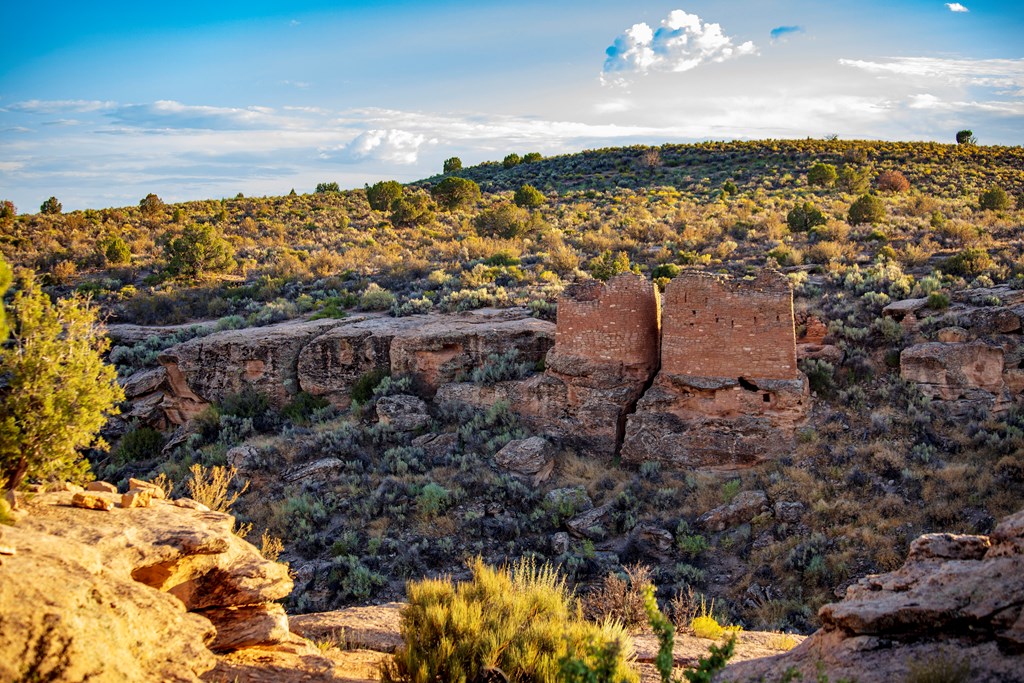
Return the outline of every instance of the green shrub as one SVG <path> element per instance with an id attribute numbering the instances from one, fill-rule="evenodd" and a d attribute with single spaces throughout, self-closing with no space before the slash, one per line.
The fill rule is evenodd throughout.
<path id="1" fill-rule="evenodd" d="M 826 224 L 827 220 L 823 213 L 810 202 L 805 202 L 804 204 L 796 206 L 788 212 L 786 220 L 789 227 L 793 232 L 805 232 L 816 226 Z"/>
<path id="2" fill-rule="evenodd" d="M 610 623 L 596 625 L 581 619 L 563 578 L 549 565 L 538 567 L 526 559 L 509 568 L 491 568 L 478 558 L 469 564 L 473 579 L 455 585 L 449 578 L 427 579 L 407 584 L 408 605 L 402 610 L 401 631 L 404 642 L 391 661 L 385 660 L 380 669 L 383 683 L 471 682 L 481 680 L 487 670 L 500 669 L 510 680 L 541 683 L 558 681 L 566 661 L 577 660 L 592 669 L 603 663 L 598 653 L 615 651 L 614 643 L 619 643 L 614 666 L 603 665 L 616 683 L 635 683 L 640 679 L 628 666 L 632 646 L 623 627 Z"/>
<path id="3" fill-rule="evenodd" d="M 829 187 L 835 184 L 838 177 L 838 171 L 834 165 L 820 162 L 814 165 L 808 172 L 807 178 L 809 184 L 824 187 Z"/>
<path id="4" fill-rule="evenodd" d="M 865 223 L 878 223 L 885 219 L 886 213 L 884 204 L 879 197 L 872 195 L 864 195 L 853 202 L 848 211 L 848 222 L 852 225 L 857 225 Z"/>
<path id="5" fill-rule="evenodd" d="M 982 210 L 1004 210 L 1009 208 L 1011 204 L 1010 198 L 1007 192 L 999 187 L 993 187 L 980 194 L 979 205 Z"/>
<path id="6" fill-rule="evenodd" d="M 514 193 L 514 202 L 517 206 L 525 208 L 536 208 L 541 206 L 545 203 L 546 199 L 545 195 L 530 184 L 524 184 Z"/>
<path id="7" fill-rule="evenodd" d="M 350 397 L 353 402 L 362 403 L 366 403 L 373 395 L 373 391 L 384 379 L 389 377 L 389 372 L 384 369 L 375 369 L 360 376 L 352 386 L 350 390 Z"/>
<path id="8" fill-rule="evenodd" d="M 458 157 L 452 157 L 447 159 L 443 163 L 443 173 L 446 174 L 454 173 L 460 171 L 463 167 L 462 160 Z"/>
<path id="9" fill-rule="evenodd" d="M 390 309 L 396 302 L 394 294 L 376 284 L 371 282 L 366 288 L 360 298 L 359 303 L 360 308 L 364 310 L 372 310 L 381 311 Z"/>
<path id="10" fill-rule="evenodd" d="M 114 455 L 115 461 L 124 463 L 150 459 L 159 455 L 164 445 L 164 438 L 160 432 L 147 425 L 138 424 L 123 436 Z"/>
<path id="11" fill-rule="evenodd" d="M 478 233 L 482 236 L 510 239 L 523 236 L 532 228 L 529 211 L 510 203 L 503 202 L 481 211 L 474 220 L 474 224 Z"/>
<path id="12" fill-rule="evenodd" d="M 394 201 L 401 197 L 403 192 L 402 185 L 396 181 L 381 181 L 371 186 L 366 184 L 365 188 L 366 196 L 371 208 L 378 211 L 385 211 L 391 208 Z"/>
<path id="13" fill-rule="evenodd" d="M 440 206 L 450 211 L 471 205 L 480 200 L 481 194 L 479 185 L 474 181 L 450 175 L 439 182 L 431 188 L 431 194 Z"/>
<path id="14" fill-rule="evenodd" d="M 282 410 L 282 415 L 294 422 L 306 422 L 317 410 L 322 410 L 330 405 L 329 401 L 322 397 L 313 395 L 304 391 L 298 393 Z"/>
<path id="15" fill-rule="evenodd" d="M 631 266 L 629 257 L 626 252 L 617 252 L 613 255 L 611 251 L 606 250 L 599 255 L 590 260 L 588 264 L 588 269 L 593 277 L 599 280 L 606 281 L 615 276 L 621 273 L 630 272 Z"/>
<path id="16" fill-rule="evenodd" d="M 977 276 L 993 267 L 994 262 L 985 249 L 967 249 L 946 259 L 941 269 L 949 274 L 967 277 Z"/>
<path id="17" fill-rule="evenodd" d="M 927 306 L 932 309 L 937 310 L 943 310 L 949 307 L 950 301 L 950 297 L 946 294 L 940 291 L 933 291 L 928 294 Z"/>
<path id="18" fill-rule="evenodd" d="M 516 153 L 509 153 L 504 159 L 502 163 L 504 168 L 509 169 L 514 167 L 520 164 L 522 160 L 520 156 Z"/>
<path id="19" fill-rule="evenodd" d="M 316 194 L 336 193 L 340 193 L 340 188 L 338 182 L 322 182 L 317 184 L 315 191 Z"/>

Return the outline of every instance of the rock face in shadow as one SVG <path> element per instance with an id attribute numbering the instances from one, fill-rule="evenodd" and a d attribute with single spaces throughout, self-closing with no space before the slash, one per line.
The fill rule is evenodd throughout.
<path id="1" fill-rule="evenodd" d="M 660 461 L 685 468 L 737 469 L 779 456 L 792 449 L 795 429 L 805 421 L 810 401 L 807 380 L 797 369 L 794 319 L 791 288 L 783 274 L 765 270 L 753 281 L 736 281 L 695 272 L 674 278 L 666 287 L 660 372 L 628 418 L 621 454 L 624 462 Z"/>
<path id="2" fill-rule="evenodd" d="M 1011 352 L 1011 363 L 1007 363 L 1007 349 L 993 340 L 977 340 L 969 343 L 945 342 L 931 342 L 914 345 L 903 350 L 900 359 L 900 369 L 902 378 L 915 382 L 924 395 L 932 399 L 934 404 L 950 416 L 966 416 L 978 407 L 1000 415 L 1009 410 L 1024 388 L 1020 359 Z"/>
<path id="3" fill-rule="evenodd" d="M 944 669 L 964 671 L 960 680 L 995 683 L 1024 681 L 1024 510 L 1005 518 L 990 536 L 930 534 L 919 537 L 912 545 L 904 566 L 891 573 L 865 577 L 848 588 L 845 600 L 825 606 L 818 612 L 824 627 L 792 651 L 782 656 L 737 664 L 727 668 L 720 680 L 733 681 L 777 680 L 791 667 L 803 674 L 805 680 L 814 680 L 820 662 L 831 681 L 849 677 L 863 683 L 906 680 L 915 671 Z"/>
<path id="4" fill-rule="evenodd" d="M 148 680 L 193 681 L 217 664 L 211 650 L 228 651 L 255 644 L 273 644 L 289 637 L 286 614 L 273 602 L 288 595 L 293 587 L 286 566 L 265 560 L 256 549 L 232 532 L 233 519 L 227 514 L 192 509 L 154 498 L 150 507 L 120 508 L 118 493 L 91 492 L 109 501 L 110 510 L 87 510 L 71 507 L 72 491 L 37 495 L 28 506 L 28 514 L 13 527 L 2 528 L 2 542 L 16 552 L 3 557 L 0 568 L 0 680 L 16 680 L 23 672 L 12 667 L 24 665 L 42 638 L 45 643 L 43 673 L 57 665 L 60 646 L 68 642 L 70 668 L 61 680 L 76 680 L 93 672 L 98 680 Z"/>

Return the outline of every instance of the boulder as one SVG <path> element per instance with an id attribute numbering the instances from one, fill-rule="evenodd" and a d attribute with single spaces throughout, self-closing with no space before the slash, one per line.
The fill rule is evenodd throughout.
<path id="1" fill-rule="evenodd" d="M 901 352 L 900 369 L 902 378 L 915 382 L 923 394 L 932 399 L 936 406 L 953 416 L 965 415 L 975 407 L 1001 414 L 1010 408 L 1012 400 L 1004 380 L 1004 350 L 1000 346 L 980 340 L 968 343 L 929 342 L 908 347 Z"/>
<path id="2" fill-rule="evenodd" d="M 697 525 L 711 532 L 720 532 L 732 526 L 748 522 L 767 508 L 768 500 L 764 492 L 759 490 L 740 491 L 730 502 L 705 513 L 698 518 Z"/>
<path id="3" fill-rule="evenodd" d="M 775 518 L 778 522 L 792 524 L 799 523 L 803 516 L 806 507 L 802 502 L 777 501 L 774 506 L 773 510 Z"/>
<path id="4" fill-rule="evenodd" d="M 426 427 L 431 422 L 425 401 L 416 396 L 400 394 L 381 397 L 377 402 L 375 407 L 379 422 L 389 426 L 396 431 L 403 432 L 415 431 Z"/>
<path id="5" fill-rule="evenodd" d="M 797 347 L 797 356 L 798 360 L 813 359 L 823 360 L 830 363 L 836 367 L 841 365 L 845 357 L 845 353 L 840 347 L 833 345 L 809 344 L 799 344 Z"/>
<path id="6" fill-rule="evenodd" d="M 108 511 L 113 509 L 115 505 L 114 501 L 103 496 L 95 494 L 75 493 L 70 502 L 71 506 L 79 508 L 94 510 Z"/>
<path id="7" fill-rule="evenodd" d="M 156 484 L 135 478 L 130 478 L 128 486 L 129 490 L 145 490 L 149 491 L 153 499 L 165 499 L 166 495 L 163 489 Z"/>
<path id="8" fill-rule="evenodd" d="M 565 523 L 572 534 L 578 537 L 600 540 L 607 536 L 613 507 L 611 502 L 578 514 Z"/>
<path id="9" fill-rule="evenodd" d="M 958 320 L 960 326 L 967 329 L 975 337 L 1017 333 L 1021 332 L 1021 310 L 1005 307 L 981 307 L 971 309 L 959 315 Z"/>
<path id="10" fill-rule="evenodd" d="M 883 308 L 882 313 L 883 317 L 891 317 L 898 321 L 902 320 L 908 314 L 916 316 L 918 312 L 927 307 L 929 299 L 925 298 L 914 298 L 901 300 L 892 302 Z"/>
<path id="11" fill-rule="evenodd" d="M 1024 581 L 1024 509 L 1002 521 L 990 537 L 931 533 L 914 541 L 905 564 L 894 572 L 862 578 L 847 589 L 844 601 L 823 606 L 819 612 L 822 628 L 794 650 L 773 659 L 734 664 L 726 668 L 722 679 L 732 681 L 778 680 L 788 669 L 802 674 L 805 680 L 826 674 L 831 681 L 845 678 L 867 683 L 909 679 L 915 667 L 940 667 L 946 670 L 963 670 L 962 680 L 986 682 L 1024 681 Z"/>
<path id="12" fill-rule="evenodd" d="M 226 453 L 226 458 L 228 465 L 235 468 L 240 471 L 252 470 L 258 462 L 259 451 L 255 446 L 249 445 L 241 445 L 230 448 Z"/>
<path id="13" fill-rule="evenodd" d="M 149 507 L 152 505 L 153 494 L 151 489 L 132 489 L 121 496 L 121 508 Z"/>
<path id="14" fill-rule="evenodd" d="M 496 453 L 495 460 L 498 466 L 513 473 L 531 477 L 536 485 L 547 479 L 553 471 L 554 463 L 554 449 L 548 441 L 538 435 L 524 439 L 511 441 Z"/>
<path id="15" fill-rule="evenodd" d="M 283 475 L 283 479 L 289 483 L 310 479 L 325 479 L 344 466 L 344 462 L 337 458 L 322 458 L 312 462 L 301 465 L 287 472 Z"/>
<path id="16" fill-rule="evenodd" d="M 93 481 L 86 484 L 85 489 L 87 491 L 91 491 L 109 493 L 117 493 L 118 491 L 117 487 L 111 483 L 100 481 Z"/>

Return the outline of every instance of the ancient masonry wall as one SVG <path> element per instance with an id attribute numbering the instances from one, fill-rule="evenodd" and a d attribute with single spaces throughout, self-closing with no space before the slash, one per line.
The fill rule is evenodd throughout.
<path id="1" fill-rule="evenodd" d="M 666 288 L 661 360 L 662 371 L 668 374 L 706 377 L 792 379 L 798 377 L 792 295 L 788 280 L 781 273 L 765 270 L 752 281 L 726 279 L 703 273 L 687 272 L 672 280 Z"/>
<path id="2" fill-rule="evenodd" d="M 556 332 L 555 348 L 560 354 L 602 363 L 613 363 L 650 372 L 658 367 L 659 347 L 660 302 L 653 284 L 639 276 L 631 274 L 621 274 L 604 283 L 593 281 L 570 286 L 559 299 Z"/>

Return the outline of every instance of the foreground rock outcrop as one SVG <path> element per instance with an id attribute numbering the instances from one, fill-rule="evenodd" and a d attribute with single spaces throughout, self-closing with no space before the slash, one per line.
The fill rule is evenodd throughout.
<path id="1" fill-rule="evenodd" d="M 930 342 L 914 345 L 903 350 L 900 359 L 901 376 L 905 379 L 915 382 L 923 394 L 931 399 L 940 410 L 953 417 L 965 416 L 980 408 L 995 414 L 1005 414 L 1024 391 L 1024 370 L 1020 367 L 1021 359 L 1017 343 L 1000 343 L 994 339 L 979 339 L 971 342 Z"/>
<path id="2" fill-rule="evenodd" d="M 64 671 L 56 680 L 79 680 L 91 674 L 96 680 L 136 680 L 197 681 L 217 664 L 213 651 L 226 652 L 253 645 L 277 643 L 289 638 L 287 619 L 281 607 L 273 602 L 289 594 L 293 585 L 285 566 L 265 560 L 254 547 L 232 533 L 233 518 L 226 514 L 193 509 L 155 498 L 148 507 L 122 508 L 120 494 L 94 491 L 88 495 L 109 501 L 109 509 L 90 510 L 72 506 L 73 491 L 37 495 L 27 506 L 28 514 L 13 527 L 2 527 L 2 541 L 15 552 L 0 563 L 0 680 L 19 680 L 19 676 Z"/>
<path id="3" fill-rule="evenodd" d="M 739 682 L 780 679 L 789 668 L 803 673 L 803 680 L 814 680 L 820 665 L 831 681 L 845 678 L 864 683 L 907 680 L 916 671 L 920 680 L 940 680 L 921 677 L 921 672 L 962 672 L 960 678 L 940 679 L 1008 683 L 1024 681 L 1024 510 L 1002 520 L 991 536 L 928 534 L 917 539 L 911 546 L 907 560 L 901 568 L 888 574 L 867 576 L 848 588 L 845 600 L 825 606 L 818 612 L 824 627 L 786 655 L 729 666 L 719 680 Z"/>

